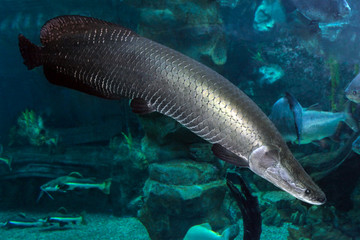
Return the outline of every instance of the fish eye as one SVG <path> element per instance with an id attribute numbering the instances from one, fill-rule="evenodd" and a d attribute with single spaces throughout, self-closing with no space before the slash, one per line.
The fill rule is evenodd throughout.
<path id="1" fill-rule="evenodd" d="M 311 190 L 307 189 L 305 191 L 306 196 L 307 194 L 308 196 L 311 192 Z"/>
<path id="2" fill-rule="evenodd" d="M 357 91 L 355 89 L 352 93 L 354 94 L 352 95 L 356 95 L 357 93 Z"/>

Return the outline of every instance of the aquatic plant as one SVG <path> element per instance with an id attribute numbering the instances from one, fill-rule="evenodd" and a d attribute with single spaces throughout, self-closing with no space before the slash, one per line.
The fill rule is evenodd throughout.
<path id="1" fill-rule="evenodd" d="M 109 141 L 109 147 L 115 154 L 115 160 L 120 161 L 124 160 L 131 159 L 131 162 L 134 167 L 139 169 L 143 169 L 147 168 L 148 164 L 148 162 L 145 154 L 142 148 L 141 142 L 138 140 L 133 138 L 131 133 L 129 130 L 127 135 L 123 132 L 121 132 L 124 138 L 114 137 Z"/>
<path id="2" fill-rule="evenodd" d="M 336 97 L 337 87 L 339 86 L 340 82 L 340 76 L 339 63 L 334 58 L 330 58 L 327 62 L 328 65 L 330 69 L 330 74 L 331 88 L 330 101 L 331 105 L 331 109 L 332 111 L 336 111 L 338 106 Z"/>
<path id="3" fill-rule="evenodd" d="M 265 63 L 265 60 L 261 51 L 259 50 L 256 51 L 256 53 L 251 51 L 252 50 L 248 50 L 251 54 L 252 61 L 253 60 L 257 62 L 264 63 Z"/>
<path id="4" fill-rule="evenodd" d="M 49 132 L 45 127 L 42 117 L 36 114 L 34 110 L 29 110 L 27 109 L 21 113 L 17 120 L 17 125 L 10 130 L 10 140 L 9 145 L 11 145 L 22 140 L 19 139 L 25 139 L 30 145 L 35 146 L 41 146 L 45 145 L 50 146 L 56 146 L 58 142 L 58 137 L 50 137 Z"/>
<path id="5" fill-rule="evenodd" d="M 133 138 L 130 131 L 128 131 L 128 135 L 127 135 L 123 132 L 120 133 L 124 136 L 126 144 L 130 152 L 132 150 L 133 146 Z"/>
<path id="6" fill-rule="evenodd" d="M 360 65 L 356 63 L 355 65 L 354 63 L 354 75 L 358 75 L 358 74 L 360 71 Z"/>

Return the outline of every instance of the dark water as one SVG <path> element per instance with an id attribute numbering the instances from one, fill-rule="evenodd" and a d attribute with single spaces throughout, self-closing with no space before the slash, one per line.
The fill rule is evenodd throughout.
<path id="1" fill-rule="evenodd" d="M 0 208 L 5 212 L 1 223 L 11 219 L 6 210 L 47 215 L 62 207 L 75 214 L 82 212 L 99 213 L 118 218 L 135 217 L 146 227 L 151 239 L 183 239 L 189 227 L 203 223 L 210 223 L 213 229 L 220 233 L 232 224 L 241 223 L 241 215 L 224 182 L 225 171 L 232 167 L 215 158 L 210 150 L 211 146 L 169 118 L 155 114 L 139 116 L 132 113 L 127 99 L 116 101 L 106 100 L 50 84 L 45 78 L 41 68 L 28 71 L 19 52 L 17 36 L 21 33 L 38 45 L 40 28 L 47 20 L 60 15 L 81 15 L 99 18 L 125 26 L 148 38 L 177 50 L 203 63 L 227 78 L 247 94 L 269 115 L 273 104 L 287 92 L 293 94 L 304 108 L 317 104 L 316 109 L 329 112 L 342 112 L 346 108 L 344 90 L 351 80 L 358 74 L 360 53 L 359 4 L 356 0 L 348 0 L 352 15 L 338 23 L 320 23 L 309 20 L 300 12 L 286 9 L 286 1 L 257 1 L 245 0 L 193 1 L 189 0 L 159 1 L 142 0 L 68 1 L 20 1 L 1 0 L 0 19 L 0 142 L 2 146 L 0 167 Z M 335 133 L 307 144 L 288 143 L 294 154 L 327 195 L 328 202 L 320 207 L 302 203 L 246 170 L 240 170 L 253 194 L 258 196 L 263 220 L 263 239 L 360 239 L 360 218 L 358 210 L 360 206 L 359 156 L 350 148 L 357 135 L 341 120 Z M 84 178 L 100 184 L 110 177 L 112 181 L 110 194 L 104 194 L 101 189 L 93 189 L 51 193 L 53 200 L 45 194 L 36 203 L 42 183 L 78 171 Z M 254 17 L 264 5 L 265 18 L 257 23 Z M 360 111 L 354 103 L 351 109 L 356 122 Z M 146 239 L 136 235 L 136 231 L 129 233 L 126 239 Z M 14 230 L 0 230 L 0 238 Z M 85 226 L 77 230 L 85 232 L 90 230 Z M 11 159 L 11 170 L 5 162 Z M 236 239 L 242 239 L 242 229 Z M 107 239 L 95 235 L 93 239 Z M 267 31 L 261 29 L 266 25 Z"/>

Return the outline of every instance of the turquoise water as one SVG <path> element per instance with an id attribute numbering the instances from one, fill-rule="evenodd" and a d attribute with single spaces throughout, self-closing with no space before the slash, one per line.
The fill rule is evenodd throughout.
<path id="1" fill-rule="evenodd" d="M 359 72 L 359 3 L 354 0 L 347 0 L 352 12 L 334 21 L 328 15 L 338 15 L 333 12 L 320 12 L 322 18 L 316 19 L 300 6 L 290 6 L 292 1 L 268 0 L 261 1 L 241 0 L 197 1 L 193 0 L 155 1 L 146 0 L 60 1 L 0 0 L 0 49 L 0 117 L 0 222 L 5 224 L 24 211 L 27 219 L 38 220 L 54 216 L 62 206 L 71 217 L 78 217 L 84 211 L 88 225 L 68 223 L 63 226 L 46 222 L 42 227 L 0 229 L 0 239 L 55 239 L 66 233 L 66 239 L 183 239 L 190 227 L 209 222 L 212 229 L 220 234 L 231 226 L 240 226 L 234 237 L 242 239 L 243 232 L 242 215 L 225 182 L 226 171 L 236 167 L 216 158 L 211 151 L 211 145 L 173 120 L 157 113 L 139 115 L 132 113 L 128 99 L 108 100 L 49 83 L 40 68 L 29 71 L 23 63 L 18 44 L 18 35 L 22 34 L 32 42 L 40 46 L 40 29 L 48 20 L 61 15 L 79 15 L 97 18 L 124 26 L 147 38 L 174 49 L 198 61 L 221 74 L 244 92 L 269 116 L 275 103 L 288 92 L 295 97 L 301 106 L 303 125 L 295 127 L 300 116 L 292 112 L 287 102 L 279 118 L 271 118 L 282 134 L 294 155 L 327 196 L 327 202 L 319 207 L 304 203 L 248 170 L 239 170 L 254 196 L 258 198 L 262 221 L 262 239 L 360 239 L 358 210 L 360 205 L 359 160 L 356 126 L 359 118 L 359 109 L 356 103 L 349 103 L 344 91 L 346 87 Z M 40 197 L 41 186 L 59 177 L 67 177 L 56 191 L 49 190 Z M 314 1 L 316 9 L 323 3 Z M 117 234 L 116 228 L 125 229 Z M 91 184 L 79 186 L 79 182 Z M 67 183 L 76 181 L 76 186 Z"/>

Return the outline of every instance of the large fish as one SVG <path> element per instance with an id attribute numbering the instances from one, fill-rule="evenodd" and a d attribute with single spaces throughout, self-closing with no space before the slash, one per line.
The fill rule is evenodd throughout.
<path id="1" fill-rule="evenodd" d="M 313 181 L 294 157 L 274 125 L 255 103 L 232 83 L 214 71 L 200 63 L 174 50 L 138 35 L 134 32 L 118 25 L 92 18 L 79 16 L 60 16 L 49 21 L 42 27 L 40 37 L 43 46 L 36 46 L 23 36 L 19 34 L 19 46 L 26 66 L 30 69 L 42 65 L 46 77 L 51 83 L 74 89 L 108 99 L 119 99 L 125 97 L 132 99 L 130 105 L 135 113 L 143 114 L 157 111 L 174 119 L 199 136 L 213 144 L 213 151 L 216 156 L 237 166 L 248 167 L 255 173 L 298 198 L 312 204 L 323 204 L 326 200 L 325 195 Z"/>
<path id="2" fill-rule="evenodd" d="M 323 23 L 337 22 L 341 20 L 350 16 L 351 12 L 351 8 L 346 0 L 282 0 L 287 2 L 291 2 L 298 11 L 307 18 L 312 21 Z"/>
<path id="3" fill-rule="evenodd" d="M 355 102 L 356 103 L 360 103 L 360 72 L 349 84 L 345 90 L 345 94 L 347 98 L 351 101 Z"/>
<path id="4" fill-rule="evenodd" d="M 280 98 L 272 107 L 272 111 L 269 117 L 271 119 L 282 135 L 285 141 L 293 142 L 297 142 L 300 144 L 307 144 L 324 138 L 333 136 L 335 133 L 340 122 L 345 122 L 352 130 L 356 132 L 359 130 L 356 121 L 350 112 L 350 104 L 347 105 L 346 111 L 333 113 L 333 112 L 310 110 L 302 107 L 295 97 L 287 93 L 285 97 Z"/>

